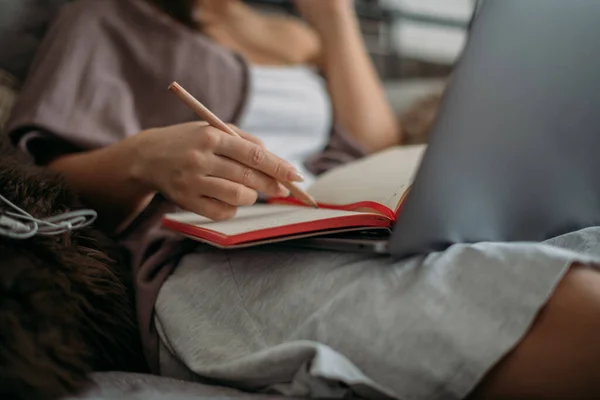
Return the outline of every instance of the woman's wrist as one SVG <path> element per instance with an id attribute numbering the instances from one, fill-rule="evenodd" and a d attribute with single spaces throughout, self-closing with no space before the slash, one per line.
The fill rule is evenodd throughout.
<path id="1" fill-rule="evenodd" d="M 331 33 L 349 28 L 355 28 L 357 20 L 353 0 L 297 0 L 298 10 L 300 14 L 313 28 L 323 38 L 329 37 Z M 319 6 L 309 5 L 313 1 L 318 1 Z M 307 1 L 307 5 L 301 2 Z"/>
<path id="2" fill-rule="evenodd" d="M 112 156 L 119 162 L 123 169 L 123 173 L 127 182 L 131 185 L 132 192 L 137 194 L 140 199 L 144 199 L 149 197 L 153 197 L 157 192 L 150 178 L 150 169 L 149 167 L 152 163 L 148 156 L 145 142 L 142 137 L 143 133 L 140 133 L 121 142 L 107 149 L 113 152 Z"/>
<path id="3" fill-rule="evenodd" d="M 338 7 L 335 12 L 330 13 L 330 15 L 322 17 L 322 21 L 313 25 L 319 35 L 324 46 L 336 45 L 342 40 L 348 40 L 349 37 L 355 36 L 360 33 L 360 29 L 358 23 L 354 10 L 352 8 L 342 7 Z"/>

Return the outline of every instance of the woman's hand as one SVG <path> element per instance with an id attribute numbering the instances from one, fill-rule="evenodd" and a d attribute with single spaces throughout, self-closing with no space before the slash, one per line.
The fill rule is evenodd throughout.
<path id="1" fill-rule="evenodd" d="M 318 31 L 322 32 L 332 21 L 332 18 L 354 16 L 354 2 L 351 0 L 294 0 L 295 7 L 302 18 L 314 27 Z"/>
<path id="2" fill-rule="evenodd" d="M 234 137 L 204 123 L 194 122 L 145 131 L 131 138 L 129 145 L 134 155 L 131 172 L 133 177 L 149 189 L 158 191 L 181 207 L 214 220 L 228 219 L 235 215 L 237 207 L 255 204 L 259 192 L 274 196 L 288 195 L 288 191 L 277 181 L 292 181 L 299 182 L 303 179 L 289 163 L 267 151 L 256 138 L 237 130 L 243 138 Z"/>

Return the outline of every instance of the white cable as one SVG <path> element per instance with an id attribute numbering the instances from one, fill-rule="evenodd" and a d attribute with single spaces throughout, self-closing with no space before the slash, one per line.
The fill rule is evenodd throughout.
<path id="1" fill-rule="evenodd" d="M 32 237 L 36 234 L 37 230 L 36 226 L 32 227 L 24 224 L 20 222 L 6 216 L 0 214 L 0 236 L 4 236 L 15 239 L 27 239 Z"/>
<path id="2" fill-rule="evenodd" d="M 4 215 L 0 214 L 0 235 L 14 239 L 27 239 L 37 235 L 42 235 L 49 236 L 62 234 L 91 225 L 97 219 L 97 213 L 93 210 L 85 209 L 66 213 L 44 219 L 38 219 L 32 216 L 17 206 L 1 195 L 0 200 L 18 212 L 8 211 L 4 212 Z"/>

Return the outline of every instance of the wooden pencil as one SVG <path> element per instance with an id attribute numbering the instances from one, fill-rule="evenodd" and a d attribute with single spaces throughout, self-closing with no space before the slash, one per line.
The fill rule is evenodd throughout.
<path id="1" fill-rule="evenodd" d="M 180 85 L 176 82 L 172 82 L 169 87 L 169 90 L 175 94 L 193 111 L 202 119 L 212 126 L 226 133 L 238 137 L 242 137 L 228 125 L 222 121 L 213 113 L 199 101 L 195 98 Z M 313 207 L 318 208 L 318 204 L 312 196 L 296 186 L 293 182 L 286 181 L 280 183 L 289 190 L 292 196 L 306 204 Z"/>

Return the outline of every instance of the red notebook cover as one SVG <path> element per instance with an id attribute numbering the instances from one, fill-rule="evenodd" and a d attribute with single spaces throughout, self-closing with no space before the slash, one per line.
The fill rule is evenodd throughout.
<path id="1" fill-rule="evenodd" d="M 325 218 L 312 221 L 284 225 L 271 228 L 253 230 L 237 234 L 226 235 L 216 231 L 184 222 L 177 221 L 166 216 L 162 221 L 163 227 L 194 239 L 220 247 L 236 247 L 244 245 L 277 242 L 304 237 L 362 229 L 383 228 L 392 228 L 403 200 L 395 212 L 378 203 L 366 201 L 344 205 L 335 205 L 319 203 L 320 208 L 325 209 L 360 212 L 356 214 Z M 307 207 L 302 203 L 292 197 L 286 198 L 273 198 L 267 203 L 275 205 L 286 205 L 302 207 Z"/>
<path id="2" fill-rule="evenodd" d="M 168 229 L 178 232 L 186 236 L 223 247 L 228 247 L 235 246 L 247 243 L 268 242 L 272 242 L 297 238 L 313 235 L 348 231 L 354 228 L 366 229 L 371 228 L 386 228 L 390 227 L 390 220 L 384 217 L 374 214 L 368 214 L 358 215 L 346 216 L 283 226 L 274 228 L 253 231 L 235 235 L 224 235 L 217 232 L 172 220 L 167 218 L 163 219 L 163 226 Z"/>

